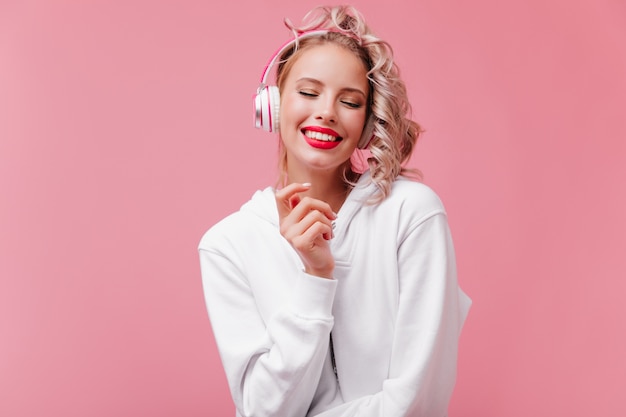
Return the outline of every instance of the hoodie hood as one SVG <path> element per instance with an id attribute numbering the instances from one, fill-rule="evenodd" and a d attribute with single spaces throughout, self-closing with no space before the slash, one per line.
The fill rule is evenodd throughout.
<path id="1" fill-rule="evenodd" d="M 278 215 L 274 193 L 274 187 L 268 187 L 262 190 L 257 190 L 249 201 L 242 205 L 240 209 L 241 212 L 251 214 L 264 220 L 273 225 L 278 226 Z"/>

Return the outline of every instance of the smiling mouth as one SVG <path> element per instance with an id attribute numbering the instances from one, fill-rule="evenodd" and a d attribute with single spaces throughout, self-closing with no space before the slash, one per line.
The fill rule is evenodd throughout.
<path id="1" fill-rule="evenodd" d="M 342 140 L 343 138 L 339 136 L 334 136 L 329 134 L 316 131 L 308 130 L 303 130 L 303 134 L 309 138 L 312 139 L 319 141 L 326 142 L 338 142 Z"/>

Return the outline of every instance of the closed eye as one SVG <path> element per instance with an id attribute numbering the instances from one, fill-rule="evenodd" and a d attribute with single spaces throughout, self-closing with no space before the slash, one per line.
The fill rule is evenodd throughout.
<path id="1" fill-rule="evenodd" d="M 299 90 L 299 94 L 306 97 L 317 97 L 318 95 L 318 94 L 311 92 Z"/>
<path id="2" fill-rule="evenodd" d="M 362 105 L 360 103 L 356 103 L 344 100 L 340 102 L 347 106 L 351 108 L 360 108 Z"/>

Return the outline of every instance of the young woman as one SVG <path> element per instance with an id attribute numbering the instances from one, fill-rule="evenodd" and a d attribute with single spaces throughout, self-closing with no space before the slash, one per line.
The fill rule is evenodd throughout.
<path id="1" fill-rule="evenodd" d="M 410 110 L 405 89 L 392 58 L 391 48 L 371 32 L 358 12 L 351 7 L 317 8 L 306 16 L 300 28 L 286 22 L 296 38 L 281 50 L 277 66 L 277 87 L 260 86 L 257 100 L 259 125 L 278 132 L 281 157 L 279 186 L 256 192 L 243 207 L 211 228 L 203 237 L 199 247 L 206 304 L 238 416 L 302 417 L 307 416 L 445 416 L 455 381 L 458 338 L 471 302 L 457 285 L 453 247 L 444 208 L 435 193 L 425 185 L 407 178 L 402 164 L 410 157 L 420 128 L 407 117 Z M 359 148 L 367 148 L 367 170 L 358 161 Z"/>

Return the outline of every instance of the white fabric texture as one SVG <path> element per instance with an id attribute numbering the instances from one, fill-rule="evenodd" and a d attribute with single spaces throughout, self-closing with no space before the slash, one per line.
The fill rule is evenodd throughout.
<path id="1" fill-rule="evenodd" d="M 339 211 L 331 247 L 336 263 L 333 280 L 307 275 L 298 254 L 280 234 L 273 188 L 259 191 L 238 211 L 216 224 L 202 237 L 199 247 L 204 294 L 213 331 L 239 417 L 248 416 L 302 417 L 307 416 L 334 417 L 344 416 L 397 417 L 404 416 L 445 417 L 456 378 L 458 341 L 471 301 L 458 286 L 453 245 L 444 208 L 436 194 L 424 184 L 401 178 L 394 182 L 391 195 L 376 206 L 365 204 L 376 190 L 366 171 Z M 329 346 L 331 330 L 337 376 L 333 370 Z"/>

